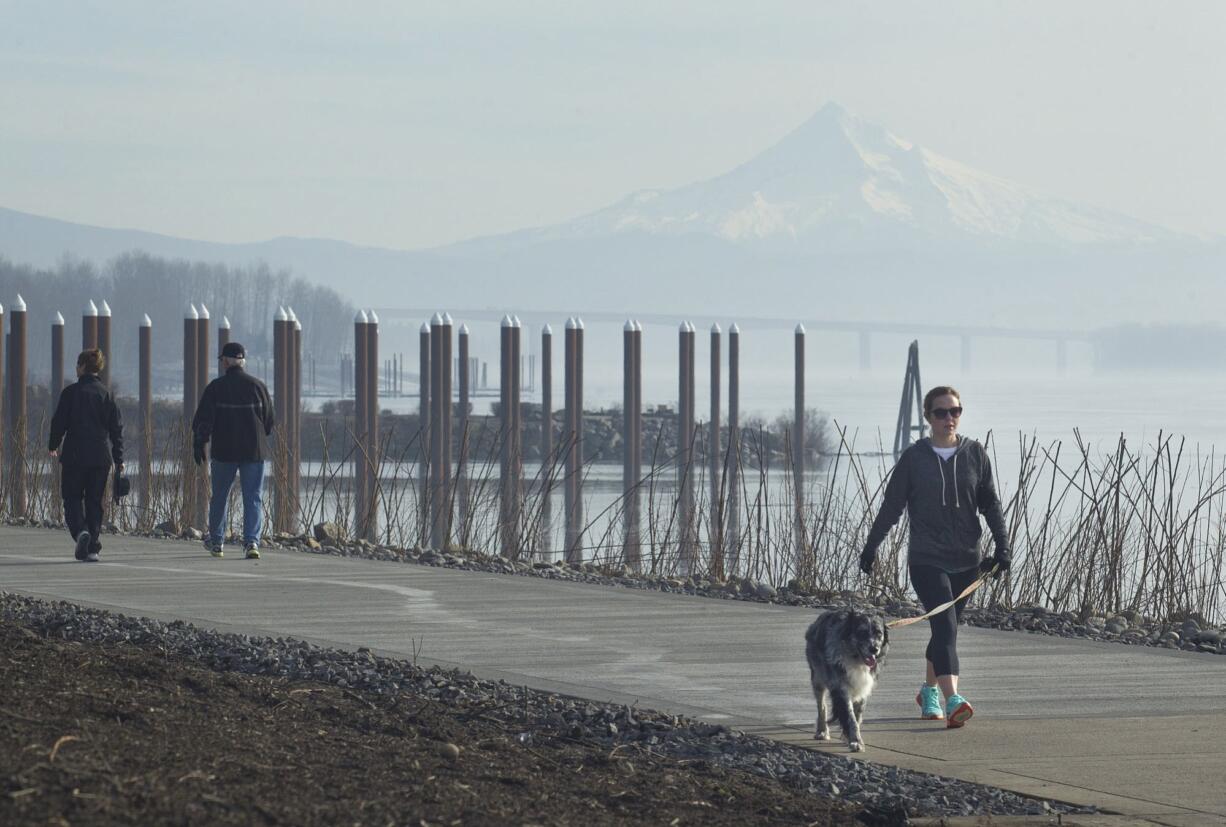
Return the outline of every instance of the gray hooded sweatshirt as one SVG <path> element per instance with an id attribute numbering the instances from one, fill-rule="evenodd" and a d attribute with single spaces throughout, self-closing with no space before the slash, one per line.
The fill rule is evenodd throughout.
<path id="1" fill-rule="evenodd" d="M 994 484 L 990 461 L 981 442 L 959 436 L 956 453 L 946 461 L 936 454 L 929 438 L 920 439 L 903 453 L 893 470 L 885 492 L 883 504 L 869 532 L 866 549 L 875 551 L 906 508 L 909 520 L 908 564 L 935 567 L 951 574 L 975 568 L 980 562 L 978 545 L 982 532 L 979 513 L 984 515 L 997 550 L 1008 550 L 1008 541 L 1001 506 Z"/>

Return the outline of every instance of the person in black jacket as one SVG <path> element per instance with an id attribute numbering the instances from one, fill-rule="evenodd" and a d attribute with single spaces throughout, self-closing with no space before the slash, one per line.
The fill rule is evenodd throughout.
<path id="1" fill-rule="evenodd" d="M 859 562 L 865 574 L 871 573 L 879 545 L 906 509 L 909 523 L 908 565 L 911 583 L 927 612 L 952 600 L 985 573 L 995 571 L 997 578 L 1010 568 L 1011 558 L 1003 515 L 986 450 L 981 443 L 956 434 L 963 408 L 957 390 L 941 385 L 930 390 L 924 397 L 924 415 L 932 430 L 932 437 L 920 439 L 901 455 L 890 476 L 882 505 L 870 531 Z M 930 618 L 931 638 L 926 651 L 926 677 L 916 698 L 923 719 L 945 719 L 950 728 L 963 726 L 974 710 L 958 691 L 960 667 L 956 649 L 957 629 L 966 601 L 962 601 Z M 994 553 L 981 559 L 979 544 L 982 532 L 979 515 L 983 513 L 994 542 Z"/>
<path id="2" fill-rule="evenodd" d="M 247 559 L 258 559 L 262 520 L 262 486 L 268 452 L 267 440 L 274 426 L 274 413 L 271 399 L 264 383 L 245 372 L 245 349 L 237 341 L 224 345 L 219 358 L 225 373 L 206 386 L 192 421 L 194 459 L 198 465 L 205 461 L 205 445 L 211 442 L 210 476 L 212 484 L 208 532 L 203 543 L 214 557 L 223 557 L 223 536 L 229 494 L 236 474 L 240 477 L 244 511 L 242 536 Z"/>
<path id="3" fill-rule="evenodd" d="M 58 457 L 62 466 L 61 487 L 67 527 L 76 542 L 75 556 L 77 560 L 97 563 L 101 549 L 102 502 L 112 461 L 120 472 L 123 467 L 123 430 L 120 412 L 110 392 L 98 377 L 105 365 L 105 357 L 99 349 L 88 349 L 79 354 L 76 367 L 77 382 L 63 388 L 50 424 L 49 455 Z"/>

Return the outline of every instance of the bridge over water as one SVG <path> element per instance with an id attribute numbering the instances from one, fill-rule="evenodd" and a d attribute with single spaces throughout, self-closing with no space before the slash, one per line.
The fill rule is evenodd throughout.
<path id="1" fill-rule="evenodd" d="M 844 320 L 798 317 L 768 317 L 746 316 L 733 319 L 741 329 L 790 330 L 799 322 L 808 331 L 844 332 L 858 337 L 860 369 L 867 371 L 871 366 L 871 341 L 874 333 L 918 337 L 947 336 L 959 339 L 961 347 L 961 368 L 967 372 L 971 367 L 973 341 L 977 339 L 1003 339 L 1054 342 L 1056 347 L 1056 367 L 1062 372 L 1067 369 L 1069 343 L 1090 343 L 1090 333 L 1086 330 L 955 324 L 945 322 L 920 320 L 902 322 L 863 320 Z M 578 316 L 586 322 L 621 323 L 629 317 L 652 326 L 669 327 L 703 318 L 703 314 L 687 316 L 678 313 L 611 311 L 570 312 L 521 308 L 448 309 L 458 322 L 471 321 L 497 322 L 507 315 L 517 316 L 523 323 L 535 326 L 554 324 L 571 316 Z M 387 307 L 375 309 L 382 322 L 427 322 L 439 308 Z"/>

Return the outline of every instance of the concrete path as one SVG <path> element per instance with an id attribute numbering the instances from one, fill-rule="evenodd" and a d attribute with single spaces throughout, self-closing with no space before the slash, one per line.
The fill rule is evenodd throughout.
<path id="1" fill-rule="evenodd" d="M 76 563 L 65 532 L 0 527 L 0 589 L 248 634 L 296 637 L 339 648 L 369 647 L 383 654 L 466 669 L 530 686 L 692 715 L 809 747 L 814 713 L 803 656 L 803 632 L 814 615 L 808 610 L 297 553 L 268 551 L 262 560 L 213 559 L 196 544 L 109 537 L 100 565 Z M 963 693 L 977 706 L 975 719 L 961 731 L 918 720 L 913 698 L 922 673 L 926 628 L 897 630 L 885 674 L 865 716 L 868 750 L 861 758 L 989 784 L 1029 794 L 1093 805 L 1149 821 L 1180 826 L 1226 823 L 1226 658 L 962 627 Z M 819 746 L 843 754 L 841 745 Z"/>

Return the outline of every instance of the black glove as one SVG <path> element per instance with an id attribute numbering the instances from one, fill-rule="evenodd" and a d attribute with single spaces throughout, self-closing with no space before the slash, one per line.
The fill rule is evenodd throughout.
<path id="1" fill-rule="evenodd" d="M 859 559 L 861 571 L 866 575 L 871 574 L 876 557 L 876 549 L 865 548 L 862 552 Z"/>
<path id="2" fill-rule="evenodd" d="M 196 464 L 200 465 L 204 463 L 206 459 L 205 449 L 205 445 L 203 442 L 193 441 L 193 458 Z"/>
<path id="3" fill-rule="evenodd" d="M 993 555 L 982 560 L 979 567 L 981 573 L 986 574 L 995 569 L 994 579 L 999 579 L 1004 573 L 1008 571 L 1011 565 L 1011 552 L 1007 549 L 997 549 Z"/>

